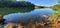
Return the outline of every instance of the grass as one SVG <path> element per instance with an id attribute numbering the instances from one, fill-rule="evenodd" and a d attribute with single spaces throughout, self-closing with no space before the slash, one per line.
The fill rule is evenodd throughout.
<path id="1" fill-rule="evenodd" d="M 53 10 L 60 11 L 60 4 L 59 4 L 52 6 L 52 8 Z"/>

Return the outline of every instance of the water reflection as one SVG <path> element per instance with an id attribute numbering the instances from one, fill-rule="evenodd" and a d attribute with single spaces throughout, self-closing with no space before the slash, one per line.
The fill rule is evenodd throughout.
<path id="1" fill-rule="evenodd" d="M 4 25 L 0 25 L 0 28 L 4 28 Z"/>
<path id="2" fill-rule="evenodd" d="M 6 22 L 16 22 L 14 23 L 25 22 L 26 20 L 29 21 L 31 19 L 36 19 L 34 20 L 38 19 L 36 20 L 40 19 L 42 14 L 47 15 L 51 15 L 54 11 L 50 8 L 44 8 L 42 9 L 36 9 L 30 12 L 23 13 L 17 12 L 19 13 L 12 13 L 4 16 L 4 19 L 6 19 Z"/>

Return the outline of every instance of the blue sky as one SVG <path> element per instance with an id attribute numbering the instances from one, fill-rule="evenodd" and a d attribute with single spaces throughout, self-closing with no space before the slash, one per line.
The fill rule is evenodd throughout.
<path id="1" fill-rule="evenodd" d="M 36 5 L 47 6 L 52 6 L 58 3 L 58 0 L 26 0 Z"/>

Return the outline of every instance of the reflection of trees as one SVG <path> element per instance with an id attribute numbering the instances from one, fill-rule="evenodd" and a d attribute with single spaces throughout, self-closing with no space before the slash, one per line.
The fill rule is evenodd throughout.
<path id="1" fill-rule="evenodd" d="M 15 13 L 19 12 L 23 13 L 33 11 L 35 9 L 27 8 L 19 8 L 21 9 L 17 8 L 0 8 L 0 11 L 1 15 L 7 15 L 5 14 Z"/>

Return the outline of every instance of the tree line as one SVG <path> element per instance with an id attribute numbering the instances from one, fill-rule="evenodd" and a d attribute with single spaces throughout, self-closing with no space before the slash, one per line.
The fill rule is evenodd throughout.
<path id="1" fill-rule="evenodd" d="M 22 8 L 20 7 L 25 8 L 34 8 L 36 6 L 30 2 L 22 1 L 15 1 L 17 2 L 9 1 L 0 1 L 0 8 L 6 8 L 4 7 L 9 8 Z"/>

